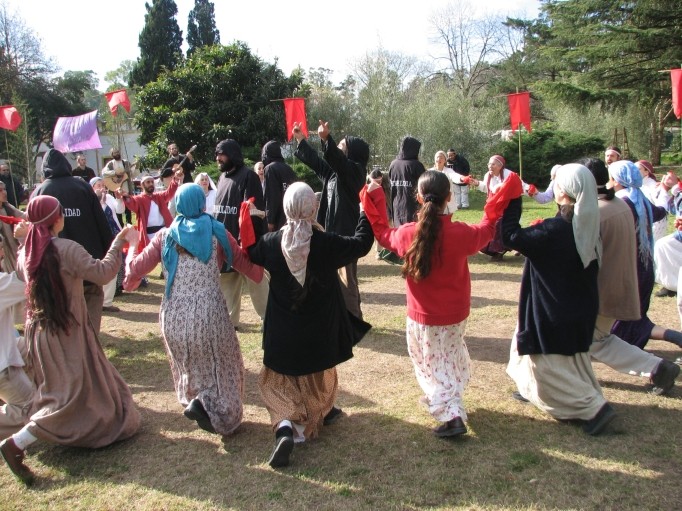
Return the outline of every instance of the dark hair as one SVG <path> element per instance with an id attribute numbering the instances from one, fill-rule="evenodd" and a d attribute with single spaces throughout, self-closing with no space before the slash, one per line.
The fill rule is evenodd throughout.
<path id="1" fill-rule="evenodd" d="M 575 162 L 588 168 L 594 177 L 597 185 L 597 190 L 599 194 L 604 194 L 606 200 L 612 200 L 615 196 L 615 190 L 606 187 L 606 186 L 610 179 L 609 173 L 604 161 L 596 158 L 590 158 L 586 157 Z"/>
<path id="2" fill-rule="evenodd" d="M 28 306 L 31 322 L 38 323 L 44 330 L 63 330 L 68 336 L 70 327 L 75 320 L 69 309 L 69 301 L 61 274 L 59 254 L 51 241 L 46 248 L 41 261 L 30 284 L 28 296 Z"/>
<path id="3" fill-rule="evenodd" d="M 622 155 L 622 153 L 619 147 L 614 145 L 610 145 L 612 146 L 608 146 L 605 151 L 607 151 L 611 150 L 615 151 L 619 154 Z"/>
<path id="4" fill-rule="evenodd" d="M 446 175 L 439 171 L 426 171 L 419 177 L 417 188 L 424 202 L 418 213 L 415 236 L 404 258 L 404 263 L 401 269 L 402 276 L 411 278 L 415 281 L 419 281 L 429 275 L 434 258 L 438 257 L 439 247 L 439 236 L 441 228 L 439 217 L 445 205 L 450 189 L 449 181 Z"/>

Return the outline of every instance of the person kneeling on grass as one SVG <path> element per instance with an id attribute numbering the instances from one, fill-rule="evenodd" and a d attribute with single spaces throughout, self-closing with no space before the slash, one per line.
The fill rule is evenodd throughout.
<path id="1" fill-rule="evenodd" d="M 557 170 L 554 186 L 554 199 L 560 207 L 559 215 L 524 229 L 519 224 L 522 211 L 521 199 L 512 200 L 502 218 L 502 235 L 505 246 L 520 252 L 526 257 L 521 283 L 517 326 L 512 340 L 507 373 L 516 383 L 520 396 L 558 420 L 581 423 L 586 434 L 595 435 L 602 433 L 615 416 L 615 412 L 603 395 L 592 368 L 589 351 L 593 338 L 599 308 L 598 275 L 602 249 L 601 245 L 596 181 L 588 169 L 580 164 L 568 164 Z"/>
<path id="2" fill-rule="evenodd" d="M 407 309 L 406 332 L 408 351 L 430 412 L 434 418 L 443 423 L 433 430 L 437 437 L 451 437 L 466 433 L 465 421 L 467 417 L 463 404 L 463 392 L 470 378 L 471 364 L 464 338 L 466 323 L 470 310 L 471 286 L 467 257 L 475 254 L 489 243 L 495 232 L 495 223 L 501 213 L 496 207 L 496 199 L 490 199 L 481 222 L 477 226 L 455 221 L 449 215 L 443 214 L 451 197 L 450 183 L 447 176 L 439 171 L 430 170 L 422 174 L 417 183 L 417 200 L 421 204 L 417 222 L 409 222 L 397 228 L 389 228 L 384 196 L 379 179 L 373 180 L 361 193 L 362 204 L 370 220 L 378 243 L 404 258 L 402 273 L 406 280 L 407 294 Z"/>
<path id="3" fill-rule="evenodd" d="M 352 348 L 372 326 L 350 313 L 346 307 L 337 270 L 367 254 L 373 245 L 373 234 L 365 215 L 361 214 L 354 236 L 344 236 L 325 232 L 315 220 L 318 202 L 314 192 L 307 184 L 299 182 L 289 186 L 284 195 L 283 204 L 287 222 L 280 230 L 266 234 L 249 248 L 249 257 L 254 264 L 263 266 L 270 272 L 270 284 L 263 333 L 264 358 L 259 380 L 259 386 L 275 432 L 275 446 L 268 461 L 271 467 L 287 466 L 295 443 L 316 437 L 321 427 L 336 421 L 343 414 L 334 404 L 338 387 L 336 366 L 352 357 Z"/>

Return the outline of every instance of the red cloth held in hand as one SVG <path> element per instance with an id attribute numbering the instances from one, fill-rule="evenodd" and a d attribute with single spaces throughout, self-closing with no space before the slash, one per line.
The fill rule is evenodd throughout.
<path id="1" fill-rule="evenodd" d="M 386 217 L 387 217 L 386 212 L 382 215 L 377 207 L 372 201 L 370 195 L 367 191 L 367 185 L 365 185 L 359 193 L 360 200 L 362 204 L 365 214 L 373 227 L 383 225 L 384 229 L 388 229 L 389 227 Z M 385 212 L 385 198 L 383 189 L 379 188 L 372 192 L 373 195 L 377 191 L 377 200 L 379 207 L 383 207 Z"/>
<path id="2" fill-rule="evenodd" d="M 1 221 L 6 224 L 13 225 L 19 224 L 22 220 L 21 218 L 20 218 L 9 216 L 0 215 L 0 221 Z"/>
<path id="3" fill-rule="evenodd" d="M 247 248 L 256 243 L 256 238 L 250 213 L 250 204 L 255 202 L 255 198 L 251 197 L 247 201 L 241 202 L 239 218 L 240 240 L 240 244 L 243 249 Z"/>
<path id="4" fill-rule="evenodd" d="M 460 179 L 463 184 L 469 185 L 471 184 L 472 176 L 462 176 Z"/>
<path id="5" fill-rule="evenodd" d="M 535 185 L 531 184 L 528 187 L 527 194 L 530 196 L 532 196 L 536 194 L 538 190 L 537 189 Z"/>
<path id="6" fill-rule="evenodd" d="M 495 221 L 500 218 L 508 205 L 510 200 L 515 199 L 523 195 L 523 187 L 522 182 L 518 174 L 511 172 L 509 175 L 499 187 L 496 192 L 490 195 L 486 202 L 484 209 L 485 214 L 490 220 Z"/>

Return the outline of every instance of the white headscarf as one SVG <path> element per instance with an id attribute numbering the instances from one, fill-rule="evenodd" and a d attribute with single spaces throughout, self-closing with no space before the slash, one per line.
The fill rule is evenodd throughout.
<path id="1" fill-rule="evenodd" d="M 288 187 L 283 198 L 283 208 L 288 222 L 282 227 L 281 248 L 289 269 L 300 285 L 304 285 L 306 276 L 307 260 L 310 250 L 310 242 L 312 235 L 313 227 L 323 230 L 315 219 L 318 207 L 318 200 L 311 187 L 302 182 L 295 182 Z"/>
<path id="2" fill-rule="evenodd" d="M 601 264 L 601 242 L 599 232 L 600 224 L 596 182 L 591 172 L 584 165 L 574 164 L 568 164 L 559 168 L 556 173 L 555 183 L 570 197 L 575 200 L 574 211 L 572 222 L 574 239 L 578 253 L 585 268 L 595 259 Z"/>

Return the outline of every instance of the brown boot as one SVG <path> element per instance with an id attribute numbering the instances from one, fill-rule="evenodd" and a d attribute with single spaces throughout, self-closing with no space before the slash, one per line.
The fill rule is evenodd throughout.
<path id="1" fill-rule="evenodd" d="M 34 480 L 34 476 L 31 471 L 23 462 L 25 454 L 23 450 L 19 449 L 11 437 L 0 442 L 0 451 L 5 461 L 10 469 L 17 478 L 26 485 L 29 486 L 33 484 Z"/>

